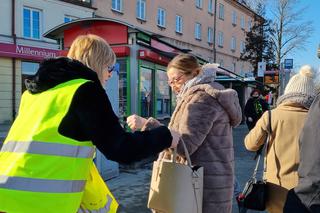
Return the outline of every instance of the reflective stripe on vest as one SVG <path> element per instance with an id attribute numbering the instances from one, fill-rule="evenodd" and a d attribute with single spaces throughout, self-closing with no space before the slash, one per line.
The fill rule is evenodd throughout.
<path id="1" fill-rule="evenodd" d="M 57 143 L 45 142 L 40 142 L 34 141 L 28 142 L 8 141 L 8 142 L 4 144 L 1 150 L 3 152 L 27 153 L 32 154 L 53 155 L 60 156 L 70 157 L 85 158 L 92 158 L 94 154 L 94 149 L 93 147 L 83 146 L 78 146 L 74 145 Z"/>
<path id="2" fill-rule="evenodd" d="M 106 205 L 102 208 L 95 210 L 90 210 L 84 209 L 80 207 L 78 211 L 76 212 L 79 213 L 105 213 L 110 211 L 111 206 L 113 199 L 109 194 L 107 197 L 107 201 Z"/>
<path id="3" fill-rule="evenodd" d="M 86 181 L 89 175 L 94 147 L 91 141 L 79 141 L 60 134 L 59 127 L 63 119 L 68 112 L 75 94 L 79 87 L 89 81 L 82 79 L 75 79 L 63 83 L 43 92 L 35 94 L 25 91 L 22 96 L 18 115 L 10 129 L 6 139 L 0 152 L 0 212 L 17 213 L 15 212 L 36 213 L 61 213 L 75 213 L 79 209 Z"/>
<path id="4" fill-rule="evenodd" d="M 39 179 L 31 178 L 17 177 L 13 177 L 1 175 L 0 178 L 0 188 L 4 188 L 24 191 L 37 192 L 60 193 L 68 193 L 81 192 L 83 189 L 86 182 L 85 180 L 59 180 Z"/>

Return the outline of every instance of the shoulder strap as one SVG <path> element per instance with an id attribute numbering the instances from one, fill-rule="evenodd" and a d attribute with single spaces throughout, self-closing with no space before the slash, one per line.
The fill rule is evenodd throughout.
<path id="1" fill-rule="evenodd" d="M 267 152 L 269 143 L 271 139 L 272 134 L 271 119 L 271 111 L 269 108 L 268 113 L 268 127 L 267 132 L 268 130 L 268 136 L 266 140 L 264 153 L 264 159 L 265 157 L 264 166 L 264 174 L 266 173 L 267 167 Z"/>
<path id="2" fill-rule="evenodd" d="M 258 170 L 261 156 L 261 154 L 264 148 L 264 157 L 266 157 L 267 153 L 268 145 L 271 138 L 272 133 L 271 122 L 271 112 L 272 111 L 268 110 L 268 117 L 267 134 L 268 134 L 265 141 L 264 145 L 258 150 L 256 155 L 254 159 L 257 159 L 256 165 L 253 173 L 252 178 L 256 179 L 256 175 Z M 264 173 L 266 172 L 267 162 L 267 160 L 265 160 L 264 163 Z"/>

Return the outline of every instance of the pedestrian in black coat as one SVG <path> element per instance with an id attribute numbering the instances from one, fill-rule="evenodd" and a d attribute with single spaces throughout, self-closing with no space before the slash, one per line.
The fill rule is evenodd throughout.
<path id="1" fill-rule="evenodd" d="M 260 118 L 265 111 L 269 109 L 269 107 L 267 103 L 261 98 L 260 97 L 260 91 L 258 90 L 253 90 L 250 95 L 250 97 L 247 102 L 244 109 L 244 113 L 246 118 L 246 123 L 248 127 L 249 130 L 253 129 L 256 123 Z"/>

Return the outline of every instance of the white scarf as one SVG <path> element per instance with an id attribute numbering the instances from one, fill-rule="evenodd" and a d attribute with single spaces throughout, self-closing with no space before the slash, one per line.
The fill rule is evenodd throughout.
<path id="1" fill-rule="evenodd" d="M 218 69 L 219 64 L 210 64 L 210 63 L 202 66 L 200 73 L 200 74 L 189 80 L 185 82 L 180 91 L 177 95 L 177 102 L 180 102 L 181 99 L 186 92 L 192 87 L 199 84 L 211 83 L 211 82 L 215 81 L 216 77 L 216 73 Z"/>

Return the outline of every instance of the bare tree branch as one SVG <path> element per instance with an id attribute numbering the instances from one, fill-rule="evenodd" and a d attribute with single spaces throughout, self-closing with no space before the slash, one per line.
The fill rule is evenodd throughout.
<path id="1" fill-rule="evenodd" d="M 285 56 L 296 49 L 303 49 L 309 38 L 311 33 L 313 33 L 313 27 L 312 22 L 303 20 L 303 15 L 306 10 L 306 7 L 302 8 L 296 8 L 300 0 L 275 0 L 276 5 L 273 11 L 272 9 L 273 19 L 273 34 L 269 37 L 275 48 L 276 58 L 276 62 L 279 67 L 280 63 Z"/>

